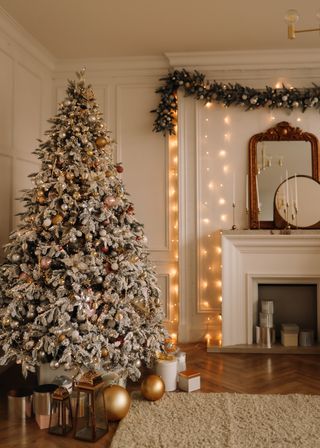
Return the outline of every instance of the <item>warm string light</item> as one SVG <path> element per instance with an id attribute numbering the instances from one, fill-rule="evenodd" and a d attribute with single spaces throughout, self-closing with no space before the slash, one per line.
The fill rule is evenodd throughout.
<path id="1" fill-rule="evenodd" d="M 172 340 L 176 343 L 178 338 L 179 302 L 179 280 L 178 272 L 179 250 L 178 251 L 179 237 L 178 212 L 179 211 L 178 196 L 178 141 L 176 135 L 174 136 L 170 136 L 169 141 L 169 203 L 170 217 L 171 249 L 175 262 L 174 266 L 170 269 L 170 320 L 168 329 Z M 175 127 L 176 132 L 177 134 L 177 127 Z"/>

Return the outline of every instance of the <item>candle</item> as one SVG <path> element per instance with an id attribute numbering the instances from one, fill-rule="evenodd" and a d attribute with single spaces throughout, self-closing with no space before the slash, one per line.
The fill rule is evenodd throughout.
<path id="1" fill-rule="evenodd" d="M 233 184 L 232 197 L 232 201 L 234 205 L 235 203 L 235 173 L 233 173 Z"/>
<path id="2" fill-rule="evenodd" d="M 288 178 L 288 170 L 286 170 L 286 204 L 288 207 L 289 203 L 289 193 Z"/>
<path id="3" fill-rule="evenodd" d="M 259 188 L 258 181 L 258 177 L 256 174 L 256 187 L 257 203 L 259 213 L 261 211 L 260 206 Z"/>
<path id="4" fill-rule="evenodd" d="M 298 209 L 298 193 L 297 180 L 297 176 L 295 172 L 295 210 L 297 213 Z"/>
<path id="5" fill-rule="evenodd" d="M 248 195 L 249 197 L 248 186 L 248 173 L 246 176 L 246 210 L 248 213 L 249 207 L 249 199 Z"/>

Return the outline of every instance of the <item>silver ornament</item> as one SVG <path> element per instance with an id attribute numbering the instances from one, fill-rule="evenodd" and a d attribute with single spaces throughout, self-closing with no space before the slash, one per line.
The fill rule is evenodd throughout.
<path id="1" fill-rule="evenodd" d="M 137 361 L 136 359 L 135 366 L 138 368 L 140 368 L 142 364 L 140 359 L 138 359 Z"/>
<path id="2" fill-rule="evenodd" d="M 46 227 L 50 227 L 51 223 L 51 219 L 47 218 L 46 218 L 43 223 L 43 226 Z"/>
<path id="3" fill-rule="evenodd" d="M 99 275 L 96 279 L 96 283 L 99 284 L 101 284 L 103 282 L 103 278 L 100 276 Z"/>
<path id="4" fill-rule="evenodd" d="M 68 206 L 67 204 L 63 204 L 62 203 L 61 208 L 63 211 L 67 211 L 69 207 Z"/>
<path id="5" fill-rule="evenodd" d="M 64 132 L 60 132 L 59 135 L 60 138 L 62 139 L 66 137 L 66 133 Z"/>
<path id="6" fill-rule="evenodd" d="M 13 254 L 11 258 L 13 262 L 17 262 L 20 261 L 21 257 L 19 254 Z"/>
<path id="7" fill-rule="evenodd" d="M 101 229 L 103 230 L 100 230 L 99 235 L 102 236 L 102 237 L 107 235 L 107 233 L 105 229 Z"/>
<path id="8" fill-rule="evenodd" d="M 65 107 L 66 105 L 67 107 L 71 105 L 71 101 L 69 100 L 65 100 L 64 103 Z"/>
<path id="9" fill-rule="evenodd" d="M 89 122 L 94 123 L 92 122 L 96 122 L 96 116 L 92 115 L 91 114 L 88 118 Z"/>

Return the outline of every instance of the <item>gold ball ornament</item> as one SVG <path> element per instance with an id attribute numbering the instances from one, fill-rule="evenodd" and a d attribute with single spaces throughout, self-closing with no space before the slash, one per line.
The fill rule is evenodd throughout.
<path id="1" fill-rule="evenodd" d="M 161 377 L 157 375 L 148 375 L 150 376 L 146 377 L 142 383 L 141 388 L 141 392 L 144 398 L 145 398 L 150 401 L 156 401 L 160 399 L 163 395 L 165 391 L 165 385 Z"/>
<path id="2" fill-rule="evenodd" d="M 93 156 L 94 153 L 92 149 L 88 149 L 86 152 L 88 156 L 91 156 L 89 157 Z"/>
<path id="3" fill-rule="evenodd" d="M 103 358 L 107 358 L 109 356 L 109 352 L 106 348 L 102 348 L 101 351 L 101 357 Z"/>
<path id="4" fill-rule="evenodd" d="M 107 419 L 110 421 L 118 421 L 125 417 L 129 410 L 131 403 L 131 399 L 128 391 L 124 388 L 118 385 L 109 385 L 104 391 L 104 396 L 107 414 Z"/>
<path id="5" fill-rule="evenodd" d="M 57 225 L 61 223 L 63 220 L 63 216 L 59 214 L 55 215 L 51 220 L 51 221 L 53 225 Z"/>
<path id="6" fill-rule="evenodd" d="M 73 193 L 73 197 L 75 200 L 79 200 L 81 198 L 81 194 L 77 191 Z"/>
<path id="7" fill-rule="evenodd" d="M 59 334 L 58 341 L 59 343 L 63 342 L 66 338 L 67 337 L 63 334 L 61 334 L 60 336 Z"/>
<path id="8" fill-rule="evenodd" d="M 106 138 L 102 137 L 98 137 L 95 142 L 95 143 L 98 148 L 102 148 L 106 146 L 107 145 L 107 141 Z"/>

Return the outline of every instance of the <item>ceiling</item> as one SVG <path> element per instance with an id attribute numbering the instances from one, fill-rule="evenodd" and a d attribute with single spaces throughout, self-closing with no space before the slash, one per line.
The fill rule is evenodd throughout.
<path id="1" fill-rule="evenodd" d="M 219 0 L 164 0 L 158 1 L 148 0 L 0 0 L 0 6 L 57 58 L 87 58 L 129 56 L 156 56 L 168 52 L 247 50 L 304 48 L 320 48 L 320 35 L 316 33 L 307 33 L 298 36 L 295 41 L 288 41 L 284 16 L 287 10 L 293 8 L 298 10 L 300 14 L 299 27 L 318 27 L 316 15 L 320 5 L 318 0 L 310 0 L 303 2 L 299 0 Z"/>

